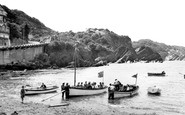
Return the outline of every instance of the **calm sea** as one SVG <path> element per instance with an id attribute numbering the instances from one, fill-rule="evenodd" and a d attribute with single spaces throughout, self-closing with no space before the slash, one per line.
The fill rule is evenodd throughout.
<path id="1" fill-rule="evenodd" d="M 77 69 L 77 82 L 94 81 L 98 83 L 104 81 L 106 85 L 113 83 L 116 78 L 122 83 L 126 85 L 127 84 L 134 84 L 137 79 L 130 77 L 135 74 L 138 73 L 137 83 L 140 87 L 139 94 L 133 97 L 129 98 L 125 98 L 108 101 L 107 97 L 108 95 L 107 93 L 100 95 L 84 97 L 73 98 L 68 102 L 73 103 L 77 103 L 81 104 L 84 103 L 88 104 L 93 103 L 101 104 L 113 107 L 120 109 L 120 111 L 124 111 L 129 113 L 142 114 L 172 115 L 185 115 L 185 80 L 183 74 L 185 74 L 185 61 L 177 61 L 169 62 L 167 61 L 163 63 L 145 63 L 109 64 L 109 66 L 98 67 L 80 68 Z M 37 73 L 28 77 L 18 78 L 10 80 L 0 81 L 0 92 L 1 92 L 0 96 L 10 96 L 20 100 L 18 96 L 19 95 L 19 91 L 22 85 L 26 85 L 28 84 L 32 86 L 39 86 L 43 82 L 48 85 L 56 85 L 60 86 L 63 82 L 67 82 L 71 85 L 73 85 L 73 79 L 74 73 L 73 69 L 59 69 L 55 70 L 41 70 L 44 72 Z M 147 87 L 156 85 L 162 89 L 162 92 L 160 96 L 152 96 L 147 94 Z M 51 96 L 55 94 L 44 94 L 46 95 L 33 96 L 25 99 L 27 100 L 25 101 L 41 102 L 42 98 L 43 99 Z M 148 77 L 146 72 L 161 72 L 165 71 L 167 75 L 164 77 Z M 61 95 L 57 96 L 44 102 L 46 104 L 51 103 L 62 102 Z M 98 78 L 98 72 L 104 71 L 104 78 Z"/>

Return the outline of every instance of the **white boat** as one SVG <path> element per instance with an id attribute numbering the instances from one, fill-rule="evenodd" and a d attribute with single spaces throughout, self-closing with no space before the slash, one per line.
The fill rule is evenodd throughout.
<path id="1" fill-rule="evenodd" d="M 74 87 L 70 87 L 70 92 L 69 96 L 71 97 L 78 96 L 85 96 L 92 95 L 101 94 L 107 92 L 107 87 L 106 86 L 103 88 L 94 88 L 90 89 L 80 88 Z"/>
<path id="2" fill-rule="evenodd" d="M 161 93 L 161 89 L 155 86 L 151 87 L 147 87 L 149 88 L 147 90 L 149 94 L 160 94 Z"/>
<path id="3" fill-rule="evenodd" d="M 74 86 L 70 87 L 69 90 L 69 97 L 85 96 L 96 95 L 97 94 L 101 94 L 107 92 L 107 86 L 105 86 L 102 88 L 95 88 L 89 89 L 81 87 L 81 88 L 76 86 L 76 55 L 77 49 L 75 45 L 74 61 Z"/>
<path id="4" fill-rule="evenodd" d="M 139 86 L 134 85 L 130 85 L 130 89 L 122 91 L 115 91 L 114 94 L 114 98 L 120 98 L 127 97 L 131 97 L 137 94 L 138 94 Z"/>
<path id="5" fill-rule="evenodd" d="M 25 88 L 25 95 L 34 95 L 39 94 L 52 93 L 57 91 L 58 87 L 59 86 L 49 86 L 44 89 L 39 87 L 31 88 Z"/>

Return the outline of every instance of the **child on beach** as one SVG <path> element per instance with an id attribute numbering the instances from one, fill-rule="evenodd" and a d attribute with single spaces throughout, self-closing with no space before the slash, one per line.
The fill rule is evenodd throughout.
<path id="1" fill-rule="evenodd" d="M 22 88 L 20 92 L 22 103 L 23 103 L 25 95 L 25 90 L 23 85 Z"/>

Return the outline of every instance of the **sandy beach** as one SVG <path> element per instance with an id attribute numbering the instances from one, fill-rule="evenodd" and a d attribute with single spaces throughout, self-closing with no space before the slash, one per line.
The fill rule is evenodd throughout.
<path id="1" fill-rule="evenodd" d="M 127 113 L 123 112 L 121 112 L 117 109 L 113 107 L 99 104 L 94 103 L 90 104 L 87 105 L 85 102 L 79 105 L 75 104 L 76 103 L 70 104 L 70 102 L 68 106 L 52 107 L 47 106 L 49 105 L 45 105 L 40 103 L 26 102 L 22 104 L 20 100 L 17 100 L 12 97 L 1 97 L 0 102 L 0 113 L 3 112 L 9 115 L 15 111 L 19 114 L 17 115 L 88 115 L 86 114 L 91 115 L 128 115 Z"/>

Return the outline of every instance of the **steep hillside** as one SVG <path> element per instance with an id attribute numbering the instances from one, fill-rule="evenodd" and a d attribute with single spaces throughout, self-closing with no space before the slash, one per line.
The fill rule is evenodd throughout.
<path id="1" fill-rule="evenodd" d="M 155 61 L 163 61 L 160 55 L 159 54 L 148 47 L 144 48 L 140 48 L 140 50 L 136 50 L 132 47 L 132 43 L 131 39 L 127 36 L 122 36 L 115 33 L 107 29 L 103 29 L 91 28 L 83 32 L 79 32 L 75 33 L 71 31 L 67 32 L 62 32 L 58 34 L 57 34 L 51 38 L 51 43 L 46 49 L 46 53 L 49 55 L 52 65 L 56 65 L 60 67 L 63 66 L 72 66 L 73 64 L 73 59 L 74 55 L 75 47 L 78 49 L 76 53 L 78 66 L 100 66 L 109 63 L 120 63 L 140 61 L 148 61 L 146 62 Z"/>
<path id="2" fill-rule="evenodd" d="M 185 47 L 177 46 L 173 46 L 167 45 L 163 43 L 154 42 L 154 41 L 147 39 L 143 39 L 136 42 L 133 42 L 133 46 L 135 49 L 139 47 L 144 46 L 149 47 L 160 54 L 164 61 L 165 60 L 171 60 L 169 61 L 178 60 L 185 60 Z"/>
<path id="3" fill-rule="evenodd" d="M 8 24 L 10 28 L 10 38 L 13 42 L 13 39 L 18 38 L 23 39 L 22 36 L 22 27 L 23 29 L 26 24 L 27 24 L 29 28 L 29 39 L 32 39 L 33 38 L 37 40 L 38 37 L 52 35 L 50 34 L 56 33 L 53 30 L 47 27 L 41 22 L 37 19 L 33 17 L 31 17 L 23 12 L 24 11 L 16 10 L 12 10 L 7 7 L 3 5 L 0 5 L 7 13 L 7 18 Z"/>

